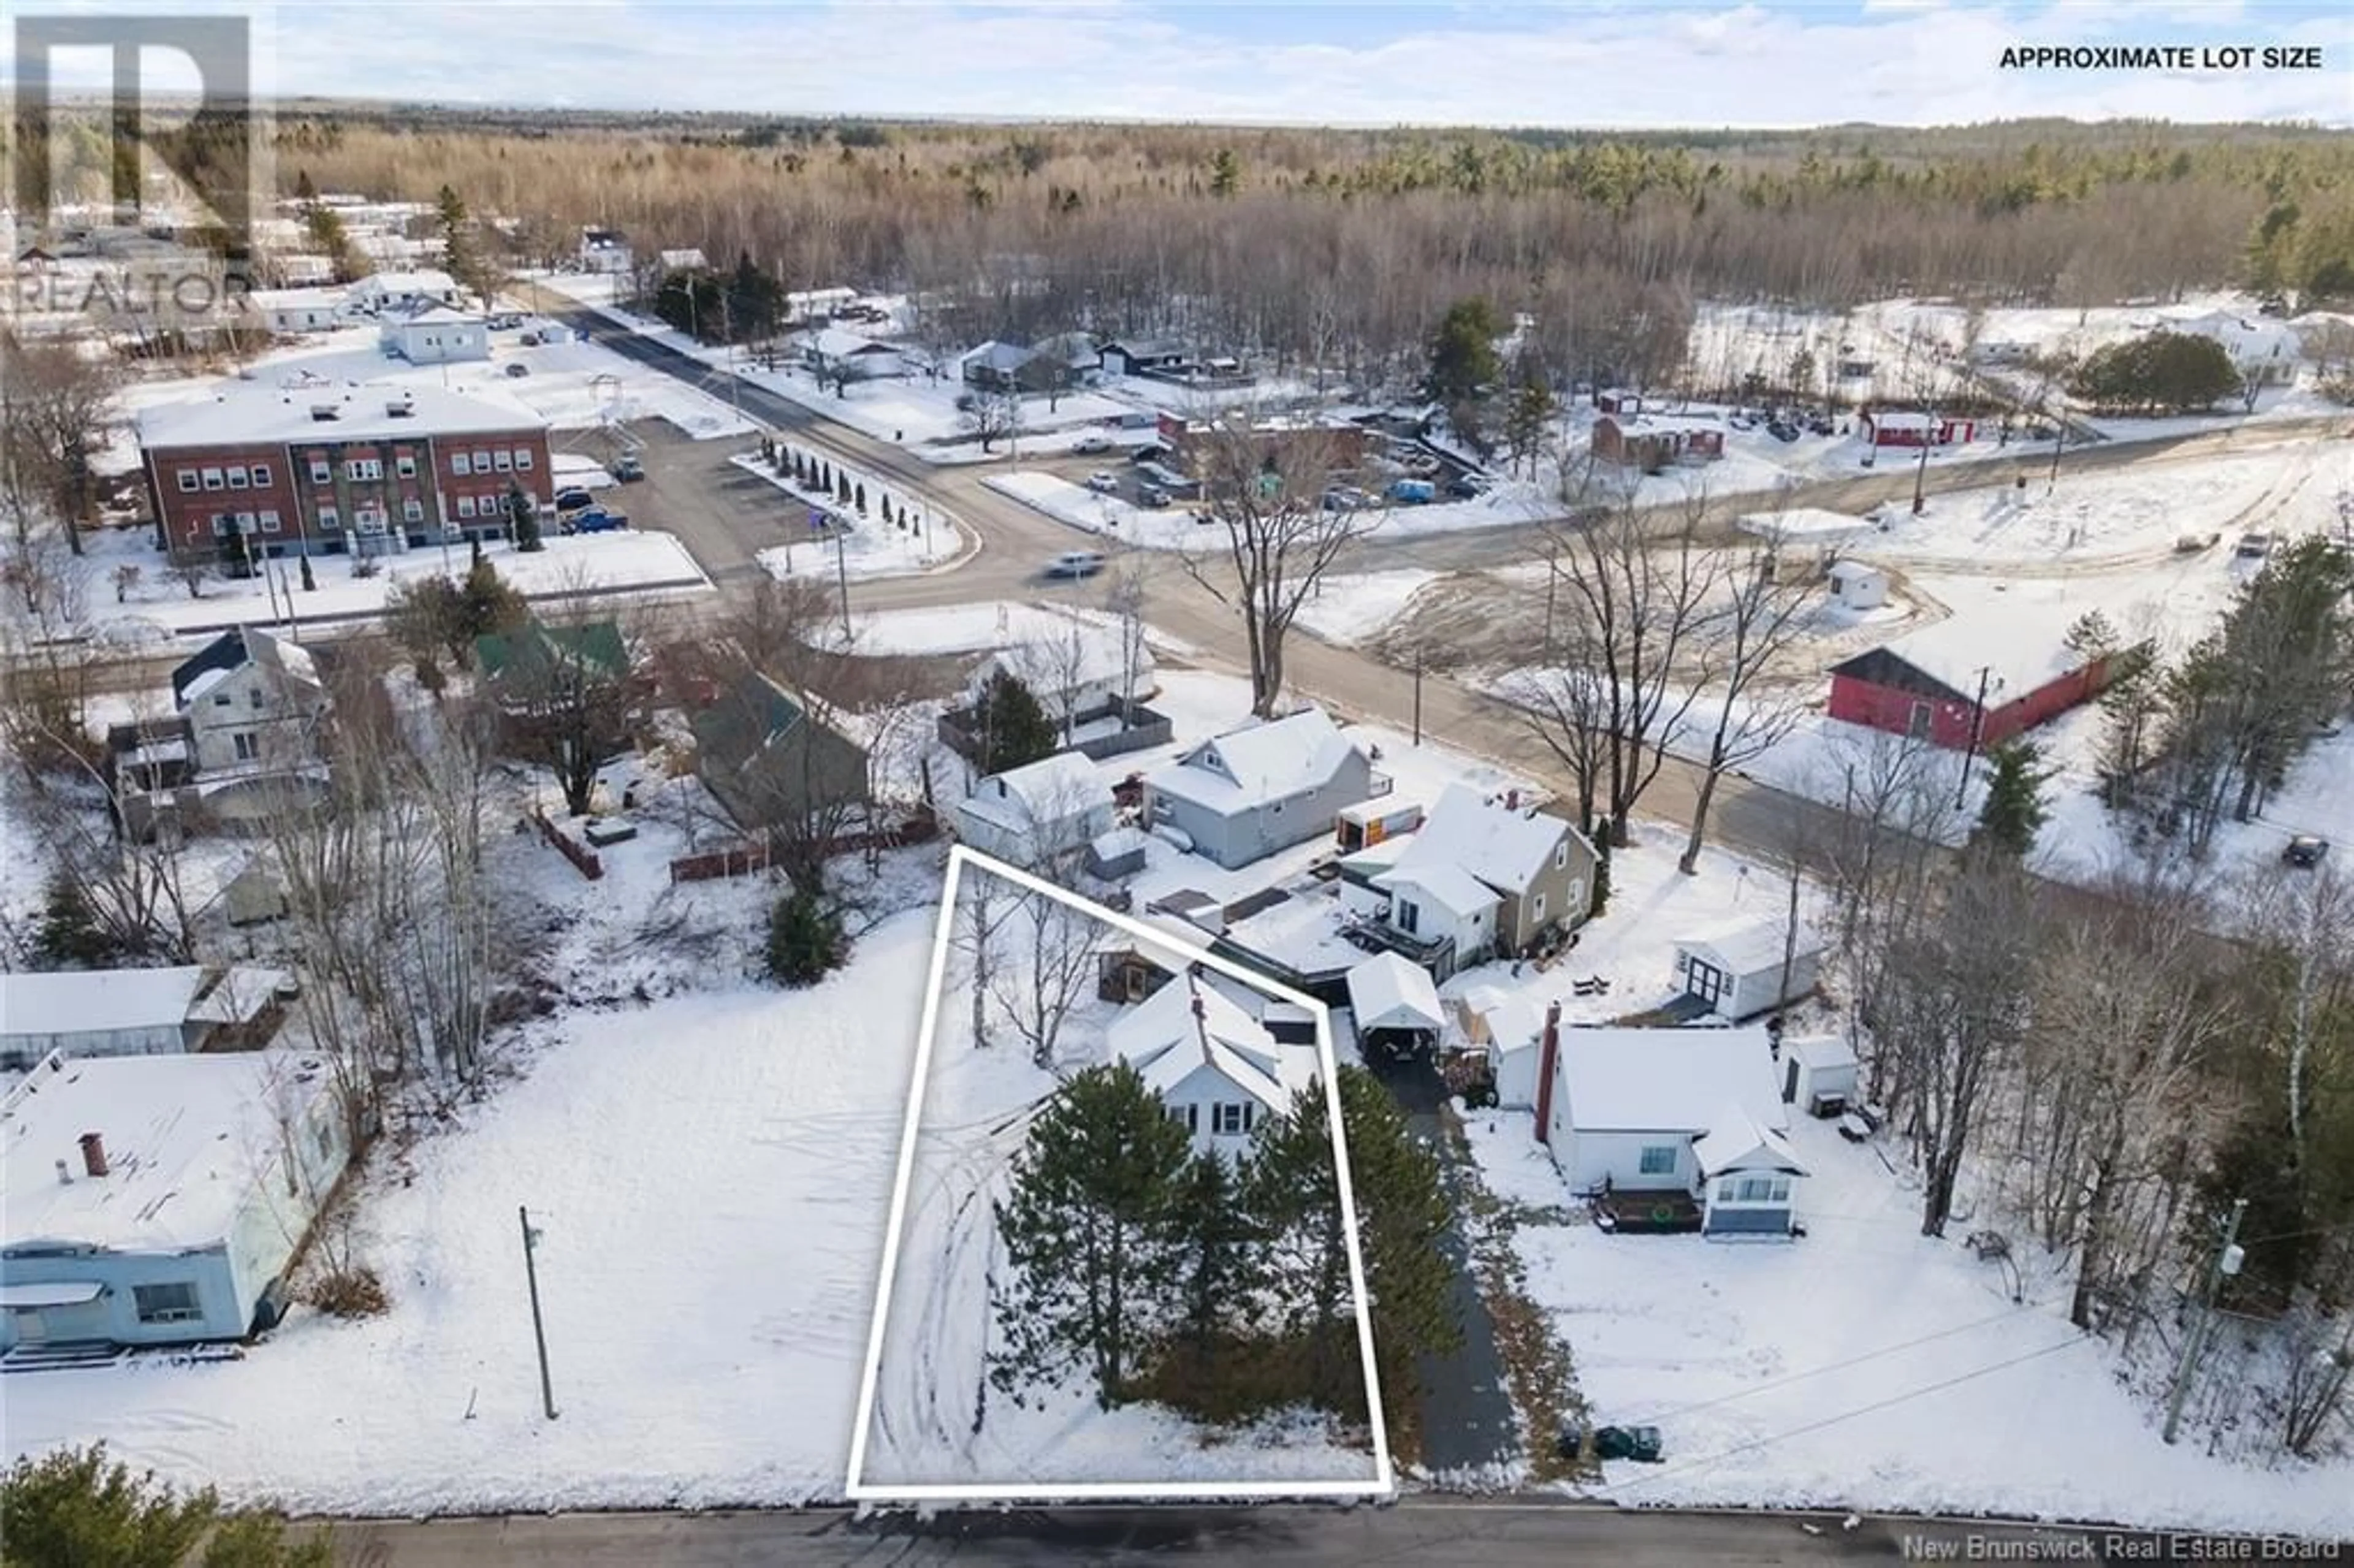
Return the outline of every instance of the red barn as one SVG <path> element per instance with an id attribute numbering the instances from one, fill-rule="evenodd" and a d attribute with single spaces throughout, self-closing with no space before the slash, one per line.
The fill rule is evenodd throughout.
<path id="1" fill-rule="evenodd" d="M 1898 447 L 1946 446 L 1976 439 L 1976 420 L 1959 418 L 1935 417 L 1917 411 L 1887 410 L 1876 412 L 1867 411 L 1859 417 L 1859 433 L 1875 448 Z"/>
<path id="2" fill-rule="evenodd" d="M 2097 695 L 2110 678 L 2108 661 L 2080 656 L 2054 637 L 2046 644 L 2020 637 L 2018 626 L 1976 626 L 1950 620 L 1833 665 L 1828 715 L 1833 718 L 1958 749 L 1970 747 L 1974 731 L 1979 747 L 1997 745 Z"/>

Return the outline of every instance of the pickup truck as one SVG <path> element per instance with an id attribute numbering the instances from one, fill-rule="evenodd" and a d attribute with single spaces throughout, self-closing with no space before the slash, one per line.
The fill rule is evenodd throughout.
<path id="1" fill-rule="evenodd" d="M 625 530 L 630 526 L 626 514 L 611 511 L 602 506 L 593 506 L 572 514 L 560 524 L 565 534 L 591 534 Z"/>

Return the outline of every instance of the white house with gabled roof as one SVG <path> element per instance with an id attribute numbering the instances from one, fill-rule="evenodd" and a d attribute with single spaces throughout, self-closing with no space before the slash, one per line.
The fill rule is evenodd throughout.
<path id="1" fill-rule="evenodd" d="M 410 311 L 387 313 L 379 329 L 380 348 L 417 365 L 426 365 L 485 360 L 490 356 L 487 319 L 479 313 L 437 303 Z"/>
<path id="2" fill-rule="evenodd" d="M 1344 734 L 1320 708 L 1310 707 L 1284 718 L 1259 722 L 1199 744 L 1145 779 L 1149 817 L 1156 831 L 1169 830 L 1182 835 L 1195 852 L 1230 870 L 1331 832 L 1339 810 L 1386 790 L 1390 781 L 1374 774 L 1365 750 Z"/>
<path id="3" fill-rule="evenodd" d="M 0 1348 L 11 1363 L 101 1358 L 111 1347 L 238 1340 L 277 1319 L 283 1274 L 351 1156 L 345 1125 L 323 1057 L 265 1049 L 217 1054 L 47 1059 L 0 1101 Z"/>
<path id="4" fill-rule="evenodd" d="M 416 311 L 435 305 L 461 306 L 464 302 L 464 291 L 448 272 L 435 269 L 381 270 L 368 274 L 351 286 L 348 297 L 354 307 L 371 313 Z"/>
<path id="5" fill-rule="evenodd" d="M 1267 1024 L 1224 987 L 1208 981 L 1196 965 L 1113 1022 L 1107 1037 L 1109 1060 L 1131 1066 L 1191 1136 L 1194 1151 L 1243 1155 L 1259 1126 L 1289 1113 L 1294 1097 L 1318 1082 L 1318 1053 L 1314 1045 L 1279 1043 Z"/>
<path id="6" fill-rule="evenodd" d="M 1018 866 L 1035 869 L 1061 857 L 1076 855 L 1095 839 L 1110 832 L 1116 821 L 1116 805 L 1109 788 L 1095 763 L 1080 753 L 1066 752 L 979 779 L 969 797 L 955 808 L 959 840 L 975 849 Z"/>

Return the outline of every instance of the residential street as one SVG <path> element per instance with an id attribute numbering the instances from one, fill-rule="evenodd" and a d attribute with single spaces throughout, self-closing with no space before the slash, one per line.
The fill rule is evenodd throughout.
<path id="1" fill-rule="evenodd" d="M 2169 1544 L 2217 1546 L 2204 1538 L 1875 1518 L 1845 1527 L 1841 1516 L 1619 1510 L 1563 1504 L 1409 1499 L 1393 1507 L 1032 1510 L 950 1514 L 927 1523 L 898 1515 L 864 1523 L 846 1511 L 540 1516 L 338 1525 L 352 1568 L 752 1568 L 961 1562 L 1028 1567 L 1050 1561 L 1112 1564 L 1250 1560 L 1275 1568 L 1366 1568 L 1373 1564 L 1481 1564 L 1483 1568 L 1551 1568 L 1568 1561 L 1608 1562 L 1617 1568 L 1687 1568 L 1695 1563 L 1790 1564 L 1932 1561 L 1933 1546 L 1950 1543 L 1950 1560 L 2041 1560 L 2106 1563 L 2164 1560 Z"/>

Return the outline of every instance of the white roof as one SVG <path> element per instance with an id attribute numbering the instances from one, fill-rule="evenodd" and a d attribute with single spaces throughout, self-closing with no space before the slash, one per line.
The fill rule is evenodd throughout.
<path id="1" fill-rule="evenodd" d="M 2025 616 L 2012 616 L 1990 622 L 1958 615 L 1887 642 L 1884 649 L 1967 699 L 1976 697 L 1981 670 L 1988 672 L 1987 707 L 1991 712 L 2082 666 L 2083 658 L 2066 646 L 2062 621 L 2040 622 Z"/>
<path id="2" fill-rule="evenodd" d="M 319 688 L 323 684 L 313 655 L 308 648 L 262 628 L 249 626 L 240 629 L 249 662 L 280 677 L 309 687 Z M 196 683 L 191 682 L 192 694 Z"/>
<path id="3" fill-rule="evenodd" d="M 444 304 L 433 304 L 402 318 L 394 324 L 402 326 L 469 324 L 477 326 L 485 324 L 485 317 L 477 313 L 464 311 Z"/>
<path id="4" fill-rule="evenodd" d="M 1778 1095 L 1767 1032 L 1758 1026 L 1744 1028 L 1564 1028 L 1560 1034 L 1558 1064 L 1571 1126 L 1580 1131 L 1641 1131 L 1699 1134 L 1712 1129 L 1730 1102 L 1764 1128 L 1786 1129 L 1788 1117 Z"/>
<path id="5" fill-rule="evenodd" d="M 1863 562 L 1850 559 L 1834 562 L 1829 568 L 1829 575 L 1835 581 L 1850 581 L 1878 579 L 1885 577 L 1884 569 Z"/>
<path id="6" fill-rule="evenodd" d="M 1111 804 L 1110 790 L 1094 762 L 1076 751 L 1061 753 L 980 780 L 961 809 L 998 826 L 1020 832 L 1035 825 L 1058 822 Z"/>
<path id="7" fill-rule="evenodd" d="M 1676 940 L 1678 948 L 1702 951 L 1730 975 L 1747 975 L 1779 969 L 1785 960 L 1788 926 L 1776 915 L 1730 918 Z M 1800 958 L 1819 954 L 1823 948 L 1819 938 L 1801 923 L 1795 951 Z"/>
<path id="8" fill-rule="evenodd" d="M 1509 810 L 1500 799 L 1490 800 L 1470 788 L 1458 784 L 1447 786 L 1396 863 L 1397 873 L 1421 873 L 1426 865 L 1454 864 L 1500 892 L 1518 895 L 1541 874 L 1558 845 L 1575 832 L 1568 821 L 1529 807 Z"/>
<path id="9" fill-rule="evenodd" d="M 1814 1069 L 1857 1065 L 1858 1057 L 1847 1039 L 1835 1035 L 1822 1035 L 1786 1041 L 1783 1047 L 1785 1055 Z"/>
<path id="10" fill-rule="evenodd" d="M 1630 416 L 1603 416 L 1614 420 L 1622 431 L 1632 434 L 1685 434 L 1710 431 L 1723 433 L 1726 428 L 1723 421 L 1712 416 L 1646 412 Z"/>
<path id="11" fill-rule="evenodd" d="M 1191 970 L 1116 1020 L 1108 1031 L 1107 1043 L 1113 1059 L 1129 1064 L 1157 1094 L 1165 1094 L 1206 1065 L 1277 1114 L 1288 1114 L 1293 1095 L 1315 1081 L 1315 1048 L 1278 1044 L 1257 1017 L 1218 986 L 1204 983 L 1198 972 Z"/>
<path id="12" fill-rule="evenodd" d="M 162 969 L 0 974 L 0 1033 L 8 1036 L 53 1036 L 180 1026 L 186 1020 L 205 971 L 199 965 Z"/>
<path id="13" fill-rule="evenodd" d="M 253 291 L 247 296 L 254 309 L 267 312 L 270 310 L 335 309 L 345 301 L 347 291 L 340 286 L 331 287 L 311 287 Z"/>
<path id="14" fill-rule="evenodd" d="M 1736 1171 L 1768 1171 L 1800 1176 L 1808 1174 L 1782 1134 L 1773 1128 L 1760 1127 L 1746 1112 L 1734 1104 L 1722 1108 L 1706 1134 L 1694 1144 L 1695 1160 L 1704 1178 Z"/>
<path id="15" fill-rule="evenodd" d="M 1508 991 L 1500 987 L 1483 984 L 1470 987 L 1462 993 L 1465 1004 L 1483 1020 L 1491 1047 L 1500 1053 L 1532 1046 L 1538 1042 L 1543 1029 L 1543 1012 L 1526 995 Z"/>
<path id="16" fill-rule="evenodd" d="M 231 382 L 212 397 L 142 409 L 136 419 L 139 440 L 145 449 L 169 449 L 246 443 L 278 443 L 546 430 L 546 418 L 517 404 L 456 393 L 432 385 L 344 382 L 312 385 L 291 382 L 278 388 Z M 403 402 L 412 411 L 398 418 L 387 413 L 389 402 Z M 318 420 L 313 408 L 331 406 L 338 411 L 334 419 Z"/>
<path id="17" fill-rule="evenodd" d="M 1427 971 L 1395 952 L 1384 952 L 1348 970 L 1346 981 L 1353 1019 L 1359 1030 L 1408 1028 L 1436 1031 L 1444 1028 L 1445 1019 L 1434 982 Z"/>
<path id="18" fill-rule="evenodd" d="M 1225 814 L 1309 791 L 1331 780 L 1355 747 L 1320 708 L 1311 707 L 1281 719 L 1267 721 L 1218 736 L 1147 776 L 1150 789 Z"/>
<path id="19" fill-rule="evenodd" d="M 5 1226 L 0 1245 L 51 1241 L 127 1251 L 174 1251 L 214 1245 L 226 1239 L 237 1213 L 277 1158 L 280 1117 L 332 1092 L 332 1079 L 322 1058 L 267 1049 L 221 1054 L 135 1056 L 83 1060 L 51 1058 L 9 1093 L 0 1116 L 6 1149 L 0 1206 Z M 102 1179 L 86 1176 L 78 1139 L 91 1131 L 101 1135 L 111 1172 Z M 59 1182 L 54 1166 L 66 1160 L 72 1181 Z"/>
<path id="20" fill-rule="evenodd" d="M 1927 430 L 1930 426 L 1929 417 L 1925 412 L 1903 410 L 1866 413 L 1865 418 L 1876 428 L 1906 430 Z"/>
<path id="21" fill-rule="evenodd" d="M 1737 529 L 1746 534 L 1772 539 L 1831 543 L 1871 531 L 1873 525 L 1865 519 L 1820 508 L 1795 508 L 1785 511 L 1744 514 L 1736 521 Z"/>
<path id="22" fill-rule="evenodd" d="M 260 1015 L 273 1000 L 280 987 L 292 983 L 292 973 L 282 969 L 233 964 L 209 991 L 191 1006 L 188 1015 L 194 1021 L 223 1024 L 245 1024 Z"/>
<path id="23" fill-rule="evenodd" d="M 429 269 L 408 270 L 379 270 L 360 281 L 355 287 L 362 291 L 394 296 L 404 294 L 448 294 L 457 291 L 458 286 L 454 279 L 444 270 Z"/>
<path id="24" fill-rule="evenodd" d="M 1131 652 L 1123 652 L 1121 635 L 1115 630 L 1074 622 L 1034 640 L 998 649 L 978 668 L 968 689 L 975 696 L 1000 671 L 1019 679 L 1051 714 L 1058 712 L 1066 690 L 1104 685 L 1118 696 L 1123 677 L 1133 676 L 1133 688 L 1124 694 L 1133 699 L 1150 690 L 1155 668 L 1153 654 L 1140 641 Z"/>
<path id="25" fill-rule="evenodd" d="M 859 334 L 834 327 L 827 327 L 805 334 L 805 343 L 817 353 L 829 358 L 839 358 L 859 354 L 891 353 L 896 352 L 892 345 Z"/>
<path id="26" fill-rule="evenodd" d="M 1373 878 L 1373 886 L 1393 891 L 1402 886 L 1413 887 L 1429 901 L 1460 920 L 1496 907 L 1500 895 L 1459 867 L 1442 863 L 1411 868 L 1396 866 Z"/>

